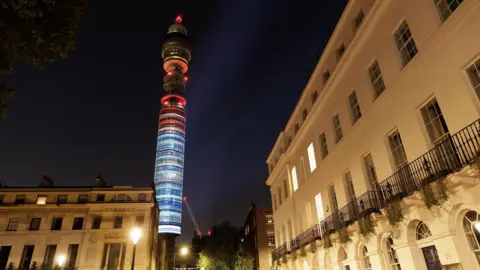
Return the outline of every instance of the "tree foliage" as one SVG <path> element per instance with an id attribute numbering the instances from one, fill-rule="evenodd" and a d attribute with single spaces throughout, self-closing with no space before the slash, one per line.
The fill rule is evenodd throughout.
<path id="1" fill-rule="evenodd" d="M 202 252 L 200 254 L 197 263 L 197 267 L 207 270 L 249 270 L 253 269 L 253 258 L 244 252 L 244 250 L 241 245 L 240 238 L 240 234 L 239 230 L 228 222 L 223 223 L 215 226 L 211 229 L 212 234 L 206 237 L 206 242 Z"/>
<path id="2" fill-rule="evenodd" d="M 75 41 L 75 34 L 84 12 L 86 5 L 86 0 L 2 0 L 0 3 L 0 75 L 10 75 L 14 63 L 18 61 L 25 61 L 36 67 L 42 68 L 47 64 L 58 60 L 66 58 L 69 52 L 74 49 Z M 10 95 L 0 95 L 0 116 L 4 116 L 6 107 L 14 92 L 9 91 Z M 2 91 L 12 86 L 1 83 Z"/>

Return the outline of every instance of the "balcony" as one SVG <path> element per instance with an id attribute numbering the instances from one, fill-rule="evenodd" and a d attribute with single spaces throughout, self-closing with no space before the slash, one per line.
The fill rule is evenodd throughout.
<path id="1" fill-rule="evenodd" d="M 372 213 L 380 213 L 380 209 L 395 201 L 397 201 L 409 196 L 431 183 L 443 179 L 450 174 L 459 171 L 466 166 L 474 163 L 480 155 L 480 120 L 477 120 L 455 134 L 447 137 L 432 149 L 426 153 L 402 168 L 386 179 L 380 182 L 373 187 L 374 191 L 368 191 L 339 210 L 334 212 L 321 221 L 319 225 L 315 225 L 291 241 L 290 250 L 286 250 L 286 245 L 281 246 L 275 251 L 279 257 L 272 256 L 274 260 L 300 248 L 319 239 L 325 234 L 331 234 L 345 228 L 360 219 Z M 283 252 L 280 254 L 280 247 Z"/>

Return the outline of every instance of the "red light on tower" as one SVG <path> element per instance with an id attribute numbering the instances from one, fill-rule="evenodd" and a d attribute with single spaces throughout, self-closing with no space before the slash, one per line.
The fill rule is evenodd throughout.
<path id="1" fill-rule="evenodd" d="M 208 231 L 208 235 L 209 237 L 212 233 L 211 229 L 209 229 Z"/>
<path id="2" fill-rule="evenodd" d="M 172 75 L 172 72 L 167 72 L 167 75 L 170 76 Z"/>
<path id="3" fill-rule="evenodd" d="M 187 76 L 184 77 L 185 82 L 187 82 L 189 79 L 189 77 Z"/>
<path id="4" fill-rule="evenodd" d="M 177 15 L 176 19 L 175 17 L 175 22 L 180 24 L 181 22 L 182 24 L 183 18 L 182 20 L 182 15 Z"/>
<path id="5" fill-rule="evenodd" d="M 182 200 L 183 198 L 183 201 L 186 201 L 187 197 L 186 199 L 186 196 L 183 196 Z"/>

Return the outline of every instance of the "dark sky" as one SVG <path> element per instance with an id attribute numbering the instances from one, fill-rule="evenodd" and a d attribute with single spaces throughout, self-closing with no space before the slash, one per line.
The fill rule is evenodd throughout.
<path id="1" fill-rule="evenodd" d="M 279 0 L 139 1 L 91 0 L 79 30 L 76 49 L 66 60 L 49 65 L 41 72 L 21 63 L 14 70 L 12 79 L 19 89 L 7 118 L 0 126 L 0 182 L 12 186 L 36 185 L 43 174 L 49 175 L 57 185 L 93 185 L 96 173 L 101 172 L 109 185 L 150 185 L 153 179 L 153 169 L 163 73 L 160 55 L 163 37 L 176 14 L 181 12 L 194 45 L 187 89 L 187 130 L 184 190 L 203 231 L 215 223 L 228 220 L 240 226 L 252 200 L 264 207 L 270 206 L 270 197 L 265 181 L 268 174 L 265 161 L 279 133 L 288 119 L 344 7 L 347 0 L 315 0 L 295 1 Z M 189 236 L 193 225 L 184 210 L 184 232 Z"/>

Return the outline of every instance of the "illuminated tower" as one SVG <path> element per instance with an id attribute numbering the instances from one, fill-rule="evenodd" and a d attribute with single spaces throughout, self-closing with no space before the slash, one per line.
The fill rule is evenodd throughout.
<path id="1" fill-rule="evenodd" d="M 185 138 L 185 126 L 186 118 L 185 109 L 186 101 L 184 96 L 185 84 L 188 79 L 185 75 L 188 70 L 188 66 L 191 58 L 191 44 L 187 35 L 187 30 L 182 23 L 182 18 L 180 15 L 175 18 L 175 23 L 169 27 L 168 32 L 164 40 L 162 48 L 163 67 L 166 73 L 163 79 L 165 93 L 161 100 L 158 131 L 154 181 L 156 192 L 156 197 L 160 210 L 159 225 L 158 232 L 161 234 L 170 234 L 177 235 L 181 233 L 181 219 L 183 184 Z"/>

